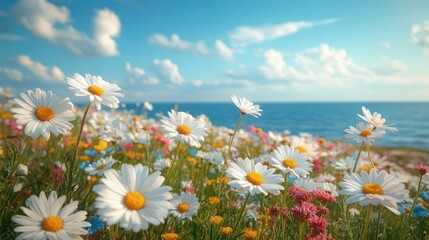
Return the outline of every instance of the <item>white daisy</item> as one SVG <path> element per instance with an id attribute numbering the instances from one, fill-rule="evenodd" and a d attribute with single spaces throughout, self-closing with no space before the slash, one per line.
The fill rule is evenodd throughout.
<path id="1" fill-rule="evenodd" d="M 263 193 L 265 196 L 269 193 L 276 195 L 280 194 L 280 191 L 285 189 L 279 183 L 284 182 L 284 178 L 279 174 L 273 174 L 277 170 L 273 168 L 269 169 L 264 165 L 260 163 L 255 164 L 254 160 L 244 159 L 239 158 L 236 160 L 230 162 L 228 167 L 226 171 L 226 176 L 231 179 L 228 184 L 232 187 L 238 189 L 242 190 L 246 193 L 250 193 L 252 195 Z"/>
<path id="2" fill-rule="evenodd" d="M 73 112 L 73 105 L 68 98 L 59 98 L 50 91 L 46 92 L 38 88 L 33 92 L 32 90 L 28 90 L 28 95 L 24 93 L 20 94 L 23 100 L 15 99 L 15 102 L 20 106 L 11 109 L 19 125 L 25 125 L 25 134 L 35 139 L 42 135 L 47 141 L 50 137 L 50 132 L 56 136 L 60 134 L 68 134 L 73 127 L 73 125 L 69 122 L 75 120 L 75 115 Z"/>
<path id="3" fill-rule="evenodd" d="M 89 232 L 83 228 L 92 226 L 90 223 L 85 221 L 87 212 L 81 211 L 74 213 L 78 206 L 78 202 L 74 201 L 62 207 L 66 199 L 66 196 L 57 197 L 57 193 L 53 190 L 48 199 L 43 191 L 38 196 L 34 195 L 30 196 L 26 201 L 26 207 L 21 207 L 22 211 L 28 216 L 20 215 L 14 215 L 11 220 L 21 226 L 15 227 L 15 232 L 20 232 L 21 234 L 15 239 L 82 239 L 79 235 L 85 235 Z"/>
<path id="4" fill-rule="evenodd" d="M 380 138 L 384 135 L 385 131 L 374 127 L 374 125 L 370 124 L 371 123 L 365 124 L 361 122 L 356 125 L 356 127 L 350 126 L 350 128 L 348 129 L 344 129 L 347 134 L 343 135 L 347 138 L 353 138 L 356 142 L 360 143 L 365 142 L 365 144 L 370 145 L 374 142 L 376 138 Z"/>
<path id="5" fill-rule="evenodd" d="M 97 161 L 89 164 L 88 165 L 84 170 L 86 172 L 90 175 L 97 175 L 101 176 L 102 175 L 111 168 L 116 161 L 113 157 L 110 156 L 105 158 L 101 158 Z"/>
<path id="6" fill-rule="evenodd" d="M 347 157 L 338 159 L 338 160 L 333 163 L 335 169 L 341 171 L 348 171 L 352 170 L 356 161 L 356 157 L 354 156 L 349 156 Z M 362 166 L 362 162 L 358 162 L 357 168 L 359 168 Z"/>
<path id="7" fill-rule="evenodd" d="M 300 179 L 296 179 L 293 183 L 294 186 L 300 189 L 306 190 L 306 191 L 310 192 L 314 190 L 315 189 L 319 189 L 320 185 L 320 184 L 315 182 L 312 178 L 298 178 Z"/>
<path id="8" fill-rule="evenodd" d="M 271 160 L 272 166 L 277 168 L 283 172 L 284 174 L 289 173 L 298 178 L 305 177 L 309 174 L 312 169 L 312 164 L 308 160 L 306 156 L 302 154 L 292 146 L 291 147 L 287 146 L 279 146 L 275 149 L 271 155 Z"/>
<path id="9" fill-rule="evenodd" d="M 154 163 L 153 162 L 153 166 L 154 170 L 158 171 L 162 171 L 164 168 L 171 167 L 171 161 L 172 163 L 171 159 L 167 158 L 162 158 L 160 159 L 156 159 Z"/>
<path id="10" fill-rule="evenodd" d="M 261 110 L 259 105 L 255 105 L 244 97 L 237 97 L 236 95 L 232 95 L 234 96 L 231 96 L 231 99 L 235 105 L 239 108 L 240 112 L 244 115 L 248 114 L 258 118 L 258 116 L 261 116 Z"/>
<path id="11" fill-rule="evenodd" d="M 157 225 L 163 223 L 169 212 L 173 207 L 169 201 L 173 197 L 170 193 L 171 187 L 167 186 L 161 186 L 164 180 L 159 171 L 157 171 L 149 175 L 149 168 L 140 164 L 135 165 L 123 164 L 119 172 L 114 169 L 105 172 L 104 176 L 94 188 L 94 192 L 98 195 L 95 200 L 94 205 L 100 218 L 110 226 L 119 223 L 122 228 L 136 232 L 148 229 L 150 224 Z"/>
<path id="12" fill-rule="evenodd" d="M 198 199 L 194 194 L 187 192 L 181 192 L 180 196 L 177 194 L 173 194 L 173 199 L 170 201 L 174 207 L 170 212 L 173 216 L 178 218 L 179 219 L 183 219 L 188 218 L 186 219 L 192 220 L 192 216 L 196 214 L 200 206 Z"/>
<path id="13" fill-rule="evenodd" d="M 160 131 L 168 138 L 173 139 L 182 140 L 192 146 L 197 148 L 201 147 L 200 141 L 204 141 L 204 137 L 207 136 L 206 129 L 202 123 L 197 120 L 195 120 L 193 116 L 187 113 L 183 112 L 176 112 L 175 110 L 171 110 L 171 112 L 168 112 L 169 117 L 162 117 L 161 122 Z"/>
<path id="14" fill-rule="evenodd" d="M 361 176 L 355 173 L 345 176 L 344 181 L 339 184 L 342 188 L 339 194 L 351 196 L 346 200 L 345 204 L 349 204 L 357 202 L 362 206 L 373 205 L 377 206 L 381 204 L 397 215 L 401 214 L 400 213 L 397 208 L 397 203 L 400 202 L 409 197 L 409 192 L 404 188 L 404 184 L 400 183 L 394 176 L 389 174 L 384 170 L 379 173 L 377 173 L 376 169 L 371 169 L 369 174 L 365 171 L 361 171 Z"/>
<path id="15" fill-rule="evenodd" d="M 103 80 L 100 76 L 93 76 L 87 73 L 84 77 L 77 73 L 76 72 L 72 78 L 67 77 L 67 82 L 69 86 L 69 90 L 73 92 L 77 96 L 89 96 L 90 102 L 93 102 L 96 106 L 99 111 L 102 104 L 111 108 L 118 108 L 119 104 L 119 101 L 117 97 L 122 97 L 125 95 L 117 91 L 122 90 L 116 84 L 112 84 Z"/>
<path id="16" fill-rule="evenodd" d="M 364 116 L 363 116 L 359 114 L 358 115 L 360 118 L 369 123 L 374 125 L 377 128 L 381 130 L 385 130 L 393 132 L 395 132 L 399 130 L 397 128 L 384 125 L 385 121 L 386 121 L 385 118 L 382 118 L 380 113 L 374 112 L 372 115 L 368 108 L 367 110 L 363 105 L 362 107 L 362 111 L 364 114 Z"/>

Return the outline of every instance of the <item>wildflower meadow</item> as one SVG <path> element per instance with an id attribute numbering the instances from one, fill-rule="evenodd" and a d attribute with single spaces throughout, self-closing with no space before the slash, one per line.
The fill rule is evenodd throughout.
<path id="1" fill-rule="evenodd" d="M 172 109 L 157 119 L 148 118 L 146 113 L 154 107 L 149 103 L 139 106 L 145 110 L 139 115 L 131 110 L 117 110 L 121 99 L 126 93 L 118 86 L 104 80 L 99 76 L 74 74 L 66 79 L 70 94 L 80 98 L 87 105 L 81 110 L 67 98 L 60 98 L 51 90 L 35 88 L 13 97 L 4 93 L 0 104 L 0 239 L 279 239 L 429 239 L 429 167 L 427 158 L 416 158 L 411 154 L 396 158 L 393 152 L 373 145 L 381 138 L 388 138 L 396 133 L 395 119 L 385 119 L 379 112 L 384 109 L 368 109 L 362 105 L 362 112 L 356 112 L 356 122 L 344 122 L 345 137 L 351 141 L 333 141 L 309 134 L 292 135 L 285 132 L 273 132 L 252 126 L 242 127 L 242 118 L 257 118 L 264 114 L 263 107 L 235 94 L 226 100 L 237 107 L 235 129 L 213 125 L 205 115 L 195 116 L 178 108 Z"/>

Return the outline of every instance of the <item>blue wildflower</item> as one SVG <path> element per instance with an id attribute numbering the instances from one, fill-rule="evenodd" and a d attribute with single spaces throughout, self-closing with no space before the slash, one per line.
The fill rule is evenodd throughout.
<path id="1" fill-rule="evenodd" d="M 90 234 L 94 234 L 96 231 L 104 229 L 104 225 L 103 221 L 99 218 L 95 216 L 91 216 L 88 220 L 89 223 L 91 223 L 91 227 L 88 228 L 89 235 Z"/>
<path id="2" fill-rule="evenodd" d="M 429 213 L 427 209 L 426 208 L 422 206 L 417 204 L 418 205 L 415 205 L 413 212 L 413 217 L 416 218 L 424 218 L 429 217 Z M 408 214 L 410 213 L 412 206 L 412 201 L 410 200 L 404 200 L 404 201 L 398 204 L 398 209 L 401 213 L 409 215 Z"/>
<path id="3" fill-rule="evenodd" d="M 96 155 L 97 151 L 95 150 L 85 150 L 84 153 L 86 156 L 93 157 Z"/>

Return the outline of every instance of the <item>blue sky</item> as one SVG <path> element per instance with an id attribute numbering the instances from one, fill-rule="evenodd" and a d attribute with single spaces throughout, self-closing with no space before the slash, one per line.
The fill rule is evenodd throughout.
<path id="1" fill-rule="evenodd" d="M 89 1 L 65 0 L 52 1 L 44 0 L 1 0 L 0 5 L 0 87 L 11 87 L 17 93 L 38 87 L 74 99 L 68 91 L 65 79 L 75 73 L 99 75 L 107 81 L 116 83 L 122 88 L 125 95 L 124 101 L 181 102 L 226 102 L 233 93 L 257 102 L 300 101 L 429 101 L 429 2 L 424 0 L 334 1 L 250 1 L 246 0 L 222 1 L 176 1 L 99 0 Z"/>

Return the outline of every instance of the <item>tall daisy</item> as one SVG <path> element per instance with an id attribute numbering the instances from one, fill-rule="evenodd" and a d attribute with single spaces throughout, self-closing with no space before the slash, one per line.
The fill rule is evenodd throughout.
<path id="1" fill-rule="evenodd" d="M 365 144 L 370 145 L 375 141 L 375 139 L 382 137 L 384 135 L 385 131 L 374 127 L 374 125 L 370 124 L 371 123 L 365 124 L 361 122 L 356 125 L 356 127 L 350 126 L 350 128 L 349 129 L 345 129 L 346 134 L 344 136 L 347 138 L 351 138 L 355 140 L 356 142 L 360 143 L 365 142 Z"/>
<path id="2" fill-rule="evenodd" d="M 226 176 L 231 179 L 228 184 L 232 187 L 241 190 L 245 193 L 249 193 L 252 195 L 262 193 L 266 196 L 269 192 L 275 195 L 281 194 L 279 192 L 285 188 L 278 183 L 284 182 L 284 178 L 279 174 L 273 174 L 277 170 L 273 168 L 269 169 L 264 165 L 260 163 L 255 164 L 254 160 L 244 159 L 239 158 L 236 160 L 230 162 L 228 167 L 226 171 Z"/>
<path id="3" fill-rule="evenodd" d="M 242 115 L 251 115 L 257 118 L 259 117 L 257 116 L 261 116 L 261 110 L 259 105 L 255 105 L 250 101 L 243 97 L 239 97 L 235 95 L 231 96 L 231 98 L 233 102 L 239 109 Z"/>
<path id="4" fill-rule="evenodd" d="M 171 187 L 167 186 L 161 186 L 164 180 L 159 171 L 157 171 L 149 175 L 149 168 L 140 164 L 135 165 L 123 164 L 120 171 L 116 171 L 115 169 L 111 169 L 105 173 L 99 184 L 94 186 L 94 190 L 97 194 L 94 205 L 100 218 L 110 226 L 119 223 L 122 228 L 136 232 L 148 229 L 150 224 L 157 225 L 163 223 L 169 212 L 173 207 L 169 200 L 173 197 L 170 193 Z"/>
<path id="5" fill-rule="evenodd" d="M 400 183 L 394 176 L 389 174 L 384 170 L 379 173 L 378 174 L 376 169 L 371 169 L 369 174 L 365 171 L 361 171 L 361 175 L 354 173 L 345 176 L 344 181 L 339 184 L 342 188 L 339 194 L 351 196 L 346 200 L 345 204 L 349 204 L 357 202 L 362 206 L 373 205 L 377 206 L 381 204 L 397 215 L 401 214 L 398 210 L 397 204 L 409 197 L 409 192 L 405 189 L 404 184 Z"/>
<path id="6" fill-rule="evenodd" d="M 21 207 L 22 211 L 28 216 L 18 215 L 12 216 L 12 221 L 21 226 L 15 227 L 15 232 L 21 233 L 16 239 L 82 239 L 79 235 L 86 235 L 88 232 L 84 228 L 92 226 L 90 223 L 85 221 L 87 212 L 83 211 L 75 212 L 78 206 L 78 202 L 74 201 L 62 207 L 66 199 L 66 196 L 57 197 L 57 194 L 54 190 L 47 198 L 43 190 L 39 195 L 39 197 L 32 195 L 26 202 L 26 207 Z"/>
<path id="7" fill-rule="evenodd" d="M 194 147 L 201 147 L 200 141 L 204 141 L 204 137 L 207 136 L 206 129 L 202 123 L 189 114 L 184 112 L 176 112 L 175 110 L 171 110 L 171 112 L 168 112 L 169 117 L 162 117 L 161 122 L 160 130 L 166 137 L 171 139 L 175 139 L 179 141 L 183 141 Z"/>
<path id="8" fill-rule="evenodd" d="M 51 133 L 57 136 L 60 134 L 68 134 L 73 127 L 73 125 L 69 122 L 75 120 L 75 115 L 73 112 L 73 105 L 68 98 L 59 98 L 50 91 L 46 92 L 38 88 L 34 91 L 28 90 L 28 94 L 22 93 L 20 94 L 23 100 L 19 99 L 15 99 L 15 102 L 20 106 L 11 109 L 19 125 L 25 125 L 25 134 L 35 139 L 42 135 L 47 140 L 49 139 Z"/>
<path id="9" fill-rule="evenodd" d="M 111 168 L 116 161 L 113 157 L 110 156 L 105 158 L 101 158 L 97 161 L 89 164 L 88 165 L 84 170 L 86 172 L 90 175 L 97 175 L 101 176 L 102 175 Z"/>
<path id="10" fill-rule="evenodd" d="M 179 219 L 183 219 L 188 218 L 186 219 L 192 220 L 192 216 L 196 214 L 200 206 L 198 199 L 195 195 L 189 192 L 181 192 L 180 196 L 177 194 L 173 194 L 173 199 L 169 202 L 171 202 L 174 208 L 170 211 L 171 214 Z"/>
<path id="11" fill-rule="evenodd" d="M 73 92 L 77 96 L 89 96 L 90 102 L 94 103 L 98 110 L 100 110 L 102 104 L 111 108 L 118 108 L 119 104 L 119 101 L 117 97 L 122 97 L 125 95 L 119 92 L 121 89 L 116 84 L 112 84 L 103 80 L 100 76 L 93 76 L 87 73 L 84 77 L 77 73 L 75 73 L 71 78 L 67 76 L 67 82 L 69 86 L 69 90 Z"/>
<path id="12" fill-rule="evenodd" d="M 305 177 L 310 174 L 313 164 L 309 162 L 307 157 L 298 150 L 296 150 L 293 145 L 292 147 L 287 146 L 279 146 L 275 149 L 271 155 L 271 165 L 281 170 L 284 174 L 289 173 L 298 178 Z"/>
<path id="13" fill-rule="evenodd" d="M 362 107 L 362 111 L 364 115 L 365 116 L 363 116 L 359 114 L 358 115 L 360 118 L 369 123 L 372 124 L 377 128 L 381 130 L 384 130 L 394 132 L 398 131 L 398 129 L 397 128 L 384 125 L 385 121 L 386 121 L 385 118 L 382 118 L 380 113 L 374 112 L 372 115 L 368 108 L 365 108 L 363 105 Z"/>

